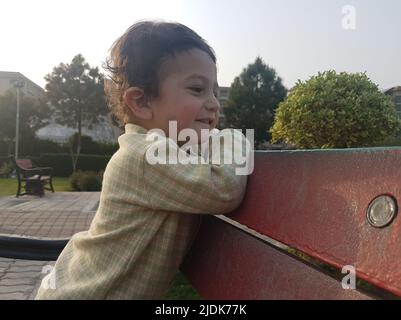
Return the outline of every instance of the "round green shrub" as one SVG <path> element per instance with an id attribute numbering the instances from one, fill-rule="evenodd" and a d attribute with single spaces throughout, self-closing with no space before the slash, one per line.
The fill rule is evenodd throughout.
<path id="1" fill-rule="evenodd" d="M 395 106 L 389 97 L 382 93 L 374 83 L 363 73 L 350 74 L 343 72 L 338 74 L 334 71 L 327 71 L 314 76 L 304 82 L 300 81 L 291 89 L 287 98 L 279 106 L 276 111 L 274 124 L 271 130 L 273 143 L 282 142 L 302 149 L 307 148 L 336 148 L 365 147 L 374 145 L 395 135 L 398 131 L 401 124 L 396 114 Z"/>
<path id="2" fill-rule="evenodd" d="M 70 176 L 70 184 L 73 190 L 80 191 L 99 191 L 101 190 L 102 182 L 101 178 L 98 173 L 91 171 L 77 171 Z"/>
<path id="3" fill-rule="evenodd" d="M 82 191 L 100 191 L 101 189 L 101 182 L 97 173 L 95 172 L 84 172 L 84 173 L 79 181 L 79 185 Z"/>
<path id="4" fill-rule="evenodd" d="M 82 171 L 76 171 L 74 174 L 73 172 L 69 178 L 70 185 L 72 189 L 76 191 L 80 191 L 79 182 L 80 175 L 82 175 Z"/>

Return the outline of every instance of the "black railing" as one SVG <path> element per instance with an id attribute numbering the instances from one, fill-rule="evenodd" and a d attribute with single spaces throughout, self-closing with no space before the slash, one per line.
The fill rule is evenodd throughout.
<path id="1" fill-rule="evenodd" d="M 70 239 L 48 239 L 50 240 L 25 237 L 15 236 L 0 235 L 0 257 L 15 259 L 17 259 L 47 261 L 55 261 L 58 257 Z"/>

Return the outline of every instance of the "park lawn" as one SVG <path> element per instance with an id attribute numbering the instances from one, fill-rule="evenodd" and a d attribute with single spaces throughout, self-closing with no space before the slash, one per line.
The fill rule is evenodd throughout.
<path id="1" fill-rule="evenodd" d="M 169 300 L 196 300 L 201 298 L 185 278 L 182 273 L 178 273 L 164 299 Z M 5 196 L 11 196 L 16 194 L 18 184 L 17 179 L 4 178 L 0 178 L 0 197 Z M 72 191 L 69 182 L 69 178 L 59 177 L 53 177 L 53 185 L 56 192 L 67 191 Z"/>
<path id="2" fill-rule="evenodd" d="M 17 179 L 5 178 L 0 178 L 0 196 L 6 196 L 15 195 L 17 190 L 18 184 L 18 183 Z M 53 186 L 56 192 L 59 191 L 73 191 L 70 187 L 69 180 L 69 178 L 61 177 L 53 177 Z"/>

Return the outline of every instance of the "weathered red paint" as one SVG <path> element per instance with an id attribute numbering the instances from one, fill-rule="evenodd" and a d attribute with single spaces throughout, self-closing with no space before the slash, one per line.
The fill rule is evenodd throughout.
<path id="1" fill-rule="evenodd" d="M 392 195 L 401 206 L 401 148 L 373 148 L 365 149 L 255 152 L 255 170 L 249 178 L 247 192 L 241 206 L 228 217 L 256 231 L 304 252 L 327 263 L 340 268 L 346 265 L 354 265 L 359 277 L 401 297 L 401 218 L 397 216 L 389 226 L 379 229 L 369 225 L 366 218 L 366 210 L 371 200 L 379 195 L 386 194 Z M 287 260 L 276 256 L 269 246 L 248 241 L 240 231 L 231 231 L 224 229 L 224 224 L 217 226 L 209 223 L 210 230 L 202 228 L 191 255 L 196 263 L 211 263 L 210 267 L 203 270 L 216 270 L 216 278 L 205 273 L 188 259 L 186 263 L 188 273 L 210 298 L 238 298 L 265 297 L 260 291 L 272 289 L 288 291 L 297 290 L 293 280 L 286 285 L 270 287 L 276 276 L 289 280 L 293 269 Z M 326 285 L 305 289 L 313 297 L 313 290 L 323 291 Z M 262 280 L 255 282 L 258 276 Z M 303 297 L 296 293 L 294 297 Z M 249 280 L 249 290 L 246 284 Z M 314 283 L 313 278 L 307 277 Z"/>
<path id="2" fill-rule="evenodd" d="M 247 192 L 243 204 L 229 217 L 259 232 L 340 268 L 345 265 L 354 265 L 358 276 L 401 297 L 401 217 L 396 217 L 390 226 L 380 229 L 369 226 L 366 217 L 366 210 L 372 199 L 383 194 L 392 195 L 401 205 L 401 148 L 373 148 L 369 149 L 333 150 L 327 151 L 255 152 L 255 170 L 249 178 Z"/>

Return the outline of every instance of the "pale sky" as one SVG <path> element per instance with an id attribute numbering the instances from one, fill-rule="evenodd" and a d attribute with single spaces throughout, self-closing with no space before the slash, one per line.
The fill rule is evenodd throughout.
<path id="1" fill-rule="evenodd" d="M 0 60 L 0 71 L 18 71 L 41 86 L 45 86 L 44 76 L 61 62 L 67 63 L 80 52 L 91 66 L 101 66 L 113 41 L 136 21 L 146 19 L 160 19 L 183 23 L 194 30 L 214 48 L 218 61 L 218 79 L 220 86 L 229 86 L 239 73 L 259 55 L 269 65 L 275 69 L 287 88 L 292 87 L 298 79 L 305 80 L 321 71 L 332 69 L 350 72 L 365 72 L 382 90 L 401 84 L 401 0 L 395 0 L 187 0 L 147 0 L 143 1 L 129 0 L 34 0 L 1 0 L 0 36 L 1 41 Z M 351 5 L 355 10 L 355 29 L 343 29 L 344 19 L 351 17 L 341 11 L 345 5 Z"/>

